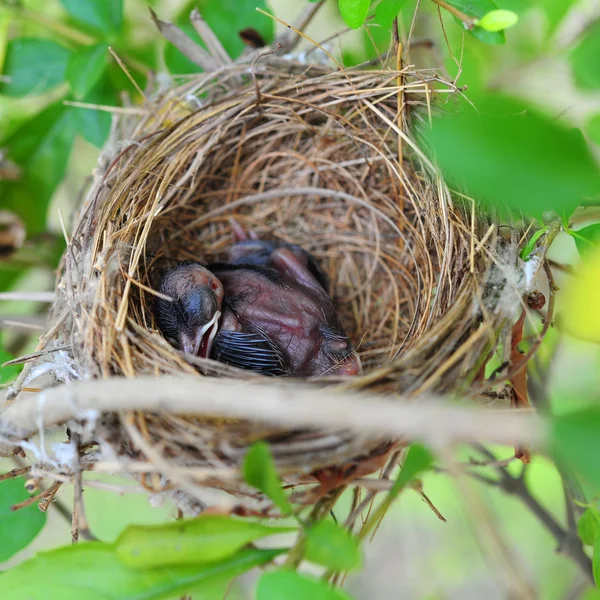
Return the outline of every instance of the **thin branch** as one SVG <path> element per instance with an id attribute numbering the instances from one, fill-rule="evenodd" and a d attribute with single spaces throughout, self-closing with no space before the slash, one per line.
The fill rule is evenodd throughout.
<path id="1" fill-rule="evenodd" d="M 284 53 L 288 53 L 292 51 L 299 42 L 301 37 L 298 31 L 302 32 L 306 29 L 318 11 L 324 3 L 324 0 L 321 0 L 306 7 L 295 23 L 291 27 L 288 25 L 286 30 L 276 39 L 273 45 L 276 46 L 281 43 L 281 48 Z"/>
<path id="2" fill-rule="evenodd" d="M 471 408 L 454 404 L 447 398 L 421 396 L 418 403 L 405 398 L 384 398 L 380 396 L 320 389 L 307 385 L 255 384 L 204 377 L 145 377 L 137 379 L 114 378 L 104 380 L 80 381 L 47 389 L 37 395 L 22 397 L 5 407 L 0 413 L 0 435 L 17 442 L 38 432 L 38 428 L 67 422 L 93 410 L 100 412 L 116 412 L 128 410 L 142 410 L 175 414 L 204 414 L 247 419 L 276 424 L 286 427 L 308 427 L 355 430 L 363 435 L 402 437 L 419 440 L 435 447 L 463 441 L 481 440 L 502 444 L 527 443 L 542 444 L 546 429 L 543 420 L 528 412 Z"/>
<path id="3" fill-rule="evenodd" d="M 40 292 L 11 291 L 9 292 L 0 292 L 0 301 L 31 301 L 51 303 L 56 300 L 56 294 L 53 292 L 40 291 Z"/>
<path id="4" fill-rule="evenodd" d="M 560 524 L 533 496 L 527 487 L 524 477 L 527 468 L 524 468 L 518 477 L 511 476 L 505 466 L 496 466 L 495 469 L 499 476 L 498 480 L 489 481 L 485 477 L 468 472 L 469 475 L 484 483 L 496 486 L 507 494 L 512 495 L 519 499 L 545 528 L 550 532 L 557 542 L 559 551 L 573 560 L 578 566 L 589 581 L 593 584 L 594 580 L 591 561 L 584 551 L 581 541 L 577 536 L 576 527 L 574 532 L 563 528 Z M 478 444 L 474 446 L 476 450 L 494 461 L 496 457 L 486 448 Z"/>
<path id="5" fill-rule="evenodd" d="M 150 14 L 153 21 L 160 33 L 188 58 L 193 62 L 201 67 L 204 71 L 212 71 L 216 70 L 217 66 L 215 59 L 198 44 L 188 36 L 180 29 L 171 23 L 160 20 L 154 11 L 149 7 Z"/>

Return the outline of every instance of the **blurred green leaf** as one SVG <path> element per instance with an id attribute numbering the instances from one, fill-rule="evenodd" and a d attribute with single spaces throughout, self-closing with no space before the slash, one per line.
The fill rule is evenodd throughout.
<path id="1" fill-rule="evenodd" d="M 410 447 L 398 477 L 388 495 L 393 498 L 409 483 L 418 475 L 430 469 L 434 463 L 434 457 L 427 448 L 419 444 L 413 443 Z"/>
<path id="2" fill-rule="evenodd" d="M 389 28 L 408 0 L 383 0 L 377 6 L 375 12 L 375 21 L 384 27 Z"/>
<path id="3" fill-rule="evenodd" d="M 600 145 L 600 113 L 597 113 L 588 118 L 586 125 L 586 131 L 591 141 L 595 144 Z"/>
<path id="4" fill-rule="evenodd" d="M 488 32 L 498 32 L 513 26 L 518 22 L 518 15 L 513 11 L 498 9 L 499 10 L 494 10 L 486 14 L 479 20 L 477 25 Z"/>
<path id="5" fill-rule="evenodd" d="M 573 237 L 580 255 L 582 256 L 588 251 L 600 249 L 600 223 L 596 223 L 580 229 L 576 231 L 570 230 L 568 231 Z"/>
<path id="6" fill-rule="evenodd" d="M 594 541 L 592 560 L 592 567 L 594 579 L 597 588 L 600 589 L 600 538 L 597 538 L 595 542 Z"/>
<path id="7" fill-rule="evenodd" d="M 0 194 L 3 198 L 4 206 L 11 209 L 21 217 L 25 223 L 29 235 L 42 232 L 45 228 L 47 208 L 55 189 L 64 178 L 75 135 L 75 130 L 69 109 L 61 104 L 53 104 L 19 129 L 5 142 L 9 157 L 23 169 L 23 177 L 17 182 L 0 182 Z"/>
<path id="8" fill-rule="evenodd" d="M 307 577 L 286 569 L 281 569 L 263 574 L 259 580 L 256 591 L 256 600 L 351 600 L 350 596 L 342 590 L 332 588 L 324 581 Z"/>
<path id="9" fill-rule="evenodd" d="M 598 308 L 600 304 L 600 252 L 593 244 L 588 244 L 589 250 L 584 253 L 583 260 L 577 267 L 563 293 L 561 318 L 557 322 L 560 329 L 579 339 L 600 344 L 600 312 Z M 572 236 L 579 235 L 579 232 L 571 232 Z"/>
<path id="10" fill-rule="evenodd" d="M 489 97 L 478 104 L 483 114 L 466 113 L 452 114 L 435 119 L 430 140 L 446 178 L 458 186 L 463 186 L 468 194 L 493 208 L 506 208 L 534 216 L 553 210 L 562 215 L 568 215 L 586 198 L 596 195 L 600 189 L 600 180 L 595 160 L 581 135 L 515 101 L 499 97 Z"/>
<path id="11" fill-rule="evenodd" d="M 304 556 L 306 560 L 326 567 L 335 571 L 351 571 L 361 567 L 362 561 L 358 540 L 345 529 L 332 521 L 324 520 L 307 530 L 305 536 Z"/>
<path id="12" fill-rule="evenodd" d="M 280 554 L 282 550 L 264 550 L 252 549 L 244 550 L 224 561 L 207 565 L 196 565 L 139 570 L 128 568 L 119 561 L 111 545 L 100 542 L 92 542 L 74 546 L 62 547 L 48 552 L 44 552 L 0 575 L 0 597 L 16 600 L 63 600 L 70 598 L 81 600 L 168 600 L 187 593 L 198 593 L 206 600 L 205 590 L 213 590 L 215 585 L 229 582 L 235 577 L 253 568 L 267 563 Z"/>
<path id="13" fill-rule="evenodd" d="M 244 460 L 243 472 L 246 482 L 258 489 L 270 498 L 280 509 L 283 514 L 288 514 L 292 512 L 292 506 L 281 486 L 281 481 L 275 467 L 269 446 L 266 442 L 255 442 L 248 451 Z"/>
<path id="14" fill-rule="evenodd" d="M 106 37 L 113 37 L 120 32 L 123 24 L 123 0 L 60 0 L 64 7 L 73 18 L 81 23 L 89 26 L 105 34 Z"/>
<path id="15" fill-rule="evenodd" d="M 0 562 L 4 562 L 21 550 L 28 546 L 31 541 L 39 534 L 46 522 L 46 513 L 40 511 L 36 503 L 14 512 L 9 507 L 30 498 L 24 487 L 24 479 L 20 477 L 0 482 Z M 4 379 L 3 371 L 7 368 L 1 368 L 0 380 Z M 5 356 L 1 355 L 0 360 L 4 361 Z"/>
<path id="16" fill-rule="evenodd" d="M 13 19 L 11 14 L 7 11 L 0 11 L 0 73 L 4 72 L 3 71 L 6 56 L 6 52 L 8 44 L 9 39 L 10 27 Z"/>
<path id="17" fill-rule="evenodd" d="M 74 97 L 79 101 L 88 94 L 97 83 L 102 76 L 108 65 L 108 47 L 104 44 L 98 44 L 96 45 L 83 48 L 71 56 L 66 73 L 66 77 L 71 86 Z"/>
<path id="18" fill-rule="evenodd" d="M 272 500 L 280 509 L 284 514 L 288 514 L 292 512 L 292 507 L 282 488 L 282 484 L 277 472 L 268 444 L 264 442 L 256 442 L 251 447 L 245 457 L 243 467 L 243 472 L 246 482 L 260 490 Z"/>
<path id="19" fill-rule="evenodd" d="M 481 19 L 487 14 L 499 8 L 493 0 L 445 0 L 447 4 L 466 16 L 476 20 Z M 489 31 L 477 26 L 475 26 L 468 30 L 471 34 L 479 40 L 487 44 L 498 45 L 505 43 L 505 37 L 503 32 Z M 462 24 L 462 20 L 456 19 Z"/>
<path id="20" fill-rule="evenodd" d="M 10 96 L 22 96 L 28 94 L 39 94 L 56 86 L 64 81 L 68 62 L 71 56 L 71 51 L 58 43 L 47 39 L 27 38 L 15 38 L 8 43 L 4 71 L 4 76 L 9 77 L 10 81 L 0 84 L 0 93 Z"/>
<path id="21" fill-rule="evenodd" d="M 101 109 L 77 107 L 70 107 L 72 117 L 74 126 L 77 132 L 81 134 L 88 142 L 100 148 L 104 145 L 110 131 L 111 121 L 111 113 Z M 85 98 L 81 99 L 84 103 L 105 106 L 115 106 L 117 103 L 117 92 L 108 77 L 104 76 Z"/>
<path id="22" fill-rule="evenodd" d="M 233 555 L 250 542 L 266 536 L 294 531 L 293 527 L 271 527 L 263 524 L 221 515 L 201 515 L 197 518 L 156 525 L 131 525 L 124 530 L 115 542 L 115 550 L 119 559 L 129 567 L 143 569 L 173 565 L 197 564 L 221 561 Z"/>
<path id="23" fill-rule="evenodd" d="M 370 0 L 338 0 L 339 11 L 344 21 L 348 27 L 355 29 L 360 27 L 364 22 L 368 12 L 370 3 Z"/>
<path id="24" fill-rule="evenodd" d="M 17 377 L 21 370 L 21 366 L 17 365 L 1 366 L 6 362 L 10 361 L 15 358 L 14 356 L 5 350 L 0 346 L 0 384 L 6 384 L 11 382 Z M 2 538 L 0 535 L 0 541 Z M 1 547 L 0 550 L 1 553 Z"/>
<path id="25" fill-rule="evenodd" d="M 267 0 L 220 0 L 216 2 L 212 0 L 195 0 L 194 5 L 198 5 L 201 14 L 221 42 L 231 58 L 237 58 L 246 47 L 238 33 L 247 28 L 252 28 L 256 30 L 267 44 L 271 43 L 274 37 L 275 28 L 273 19 L 258 12 L 257 7 L 269 13 L 269 6 Z"/>
<path id="26" fill-rule="evenodd" d="M 537 2 L 537 0 L 495 0 L 498 8 L 512 11 L 513 12 L 520 16 L 532 8 L 534 2 Z"/>
<path id="27" fill-rule="evenodd" d="M 569 11 L 576 0 L 538 0 L 538 2 L 545 12 L 548 24 L 548 35 L 552 34 L 557 27 Z"/>
<path id="28" fill-rule="evenodd" d="M 523 248 L 520 253 L 520 258 L 523 260 L 527 260 L 531 253 L 535 247 L 538 240 L 548 231 L 547 227 L 536 230 L 527 243 Z"/>
<path id="29" fill-rule="evenodd" d="M 578 534 L 583 544 L 588 545 L 593 545 L 596 540 L 600 537 L 600 513 L 595 507 L 588 507 L 584 512 L 578 521 L 577 528 Z"/>
<path id="30" fill-rule="evenodd" d="M 550 448 L 558 462 L 571 468 L 585 480 L 596 487 L 597 490 L 600 485 L 600 465 L 598 458 L 600 451 L 600 407 L 595 406 L 555 417 L 552 422 L 550 441 Z"/>
<path id="31" fill-rule="evenodd" d="M 576 47 L 572 51 L 570 57 L 571 65 L 576 85 L 583 90 L 596 90 L 600 88 L 600 21 L 598 21 L 587 30 L 584 36 Z"/>

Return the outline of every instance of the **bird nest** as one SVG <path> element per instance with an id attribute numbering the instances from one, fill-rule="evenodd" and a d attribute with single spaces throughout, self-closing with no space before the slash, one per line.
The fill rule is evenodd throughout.
<path id="1" fill-rule="evenodd" d="M 192 496 L 199 486 L 220 488 L 238 496 L 257 494 L 245 485 L 239 469 L 250 446 L 258 440 L 267 441 L 279 471 L 289 485 L 324 482 L 323 473 L 337 472 L 335 487 L 384 463 L 396 441 L 385 436 L 277 425 L 278 419 L 233 418 L 222 414 L 170 414 L 168 382 L 210 379 L 214 395 L 232 379 L 243 380 L 247 406 L 260 404 L 263 386 L 325 388 L 331 393 L 378 394 L 405 400 L 427 393 L 481 395 L 498 382 L 485 379 L 484 366 L 522 311 L 524 293 L 529 292 L 544 249 L 526 269 L 518 257 L 518 245 L 469 200 L 454 197 L 413 134 L 427 124 L 433 110 L 428 101 L 440 80 L 435 75 L 411 70 L 345 70 L 325 65 L 307 65 L 294 58 L 258 54 L 185 80 L 119 116 L 69 239 L 59 278 L 49 327 L 11 395 L 15 396 L 40 369 L 52 375 L 52 383 L 155 376 L 163 398 L 154 411 L 133 410 L 128 395 L 122 395 L 122 410 L 80 414 L 68 424 L 77 442 L 78 468 L 95 470 L 103 460 L 139 478 L 151 492 L 170 490 Z M 315 256 L 329 279 L 329 293 L 362 364 L 362 374 L 342 380 L 327 376 L 301 382 L 260 376 L 212 360 L 190 357 L 172 346 L 158 330 L 154 312 L 157 283 L 164 269 L 186 259 L 206 263 L 223 260 L 233 242 L 232 219 L 261 239 L 295 243 Z M 298 494 L 298 500 L 310 502 L 314 495 Z"/>

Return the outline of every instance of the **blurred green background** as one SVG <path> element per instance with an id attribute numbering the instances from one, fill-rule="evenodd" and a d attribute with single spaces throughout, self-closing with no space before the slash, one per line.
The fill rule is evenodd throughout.
<path id="1" fill-rule="evenodd" d="M 151 70 L 180 76 L 197 68 L 159 37 L 146 10 L 150 4 L 161 18 L 181 24 L 190 33 L 187 16 L 196 3 L 231 53 L 239 54 L 244 47 L 236 32 L 252 25 L 268 40 L 283 28 L 253 10 L 243 11 L 235 0 L 157 1 L 125 0 L 123 23 L 109 13 L 79 16 L 72 3 L 55 0 L 0 0 L 0 65 L 4 65 L 0 89 L 0 148 L 21 173 L 21 179 L 0 182 L 0 209 L 16 214 L 27 234 L 26 242 L 0 263 L 0 290 L 52 290 L 56 265 L 64 246 L 61 219 L 68 229 L 84 183 L 92 171 L 110 128 L 110 113 L 63 104 L 63 100 L 115 106 L 126 93 L 134 104 L 141 100 L 137 92 L 105 50 L 110 43 L 141 87 L 146 87 Z M 442 523 L 413 490 L 407 490 L 393 507 L 373 541 L 366 545 L 366 568 L 349 579 L 348 588 L 358 598 L 391 599 L 509 599 L 511 587 L 483 530 L 472 520 L 473 502 L 483 507 L 516 564 L 543 600 L 600 598 L 600 594 L 591 589 L 575 566 L 557 551 L 557 543 L 519 501 L 471 479 L 458 484 L 445 474 L 432 473 L 423 478 L 424 490 L 448 522 Z M 505 45 L 487 45 L 469 35 L 446 13 L 442 14 L 443 32 L 434 3 L 424 2 L 414 26 L 413 40 L 432 41 L 410 55 L 418 68 L 434 68 L 457 80 L 467 98 L 488 90 L 519 96 L 561 122 L 580 129 L 598 157 L 600 152 L 600 91 L 586 87 L 586 71 L 577 67 L 577 53 L 588 52 L 600 64 L 600 55 L 580 46 L 600 17 L 599 1 L 497 0 L 498 6 L 519 13 L 519 24 L 507 31 Z M 568 338 L 552 331 L 539 354 L 539 369 L 549 373 L 548 390 L 553 412 L 560 413 L 598 400 L 599 346 Z M 92 487 L 85 490 L 85 504 L 92 531 L 102 540 L 113 540 L 126 524 L 161 522 L 176 515 L 170 502 L 155 508 L 133 483 L 108 476 L 98 479 L 105 486 L 130 487 L 126 494 Z M 35 349 L 36 335 L 6 323 L 19 318 L 37 326 L 43 325 L 45 304 L 21 301 L 2 301 L 0 308 L 2 322 L 0 359 L 6 360 Z M 371 59 L 390 45 L 389 31 L 370 22 L 366 27 L 332 39 L 327 47 L 343 64 L 352 65 Z M 562 483 L 551 463 L 536 456 L 526 475 L 529 486 L 542 505 L 563 522 L 565 511 Z M 41 549 L 70 543 L 70 524 L 52 507 L 45 527 L 34 543 L 1 566 L 6 569 Z M 329 1 L 305 32 L 315 40 L 324 40 L 344 28 L 335 1 Z M 551 251 L 551 258 L 562 265 L 575 265 L 579 259 L 572 237 L 561 233 Z M 306 3 L 300 0 L 272 0 L 268 6 L 281 19 L 292 23 Z M 415 2 L 406 2 L 400 20 L 402 33 L 409 30 Z M 598 211 L 592 208 L 578 214 L 575 225 L 598 221 Z M 18 47 L 16 38 L 50 41 L 53 46 Z M 67 506 L 71 503 L 72 489 L 62 489 L 56 497 Z M 0 381 L 7 383 L 15 377 L 15 369 L 3 368 Z M 512 448 L 498 448 L 498 457 L 509 458 Z M 567 274 L 557 272 L 558 285 L 568 285 Z M 0 472 L 14 468 L 13 461 L 2 460 Z M 67 63 L 56 47 L 56 43 L 69 54 Z M 459 456 L 464 461 L 472 454 L 464 448 Z M 238 584 L 238 596 L 245 597 L 244 584 Z"/>

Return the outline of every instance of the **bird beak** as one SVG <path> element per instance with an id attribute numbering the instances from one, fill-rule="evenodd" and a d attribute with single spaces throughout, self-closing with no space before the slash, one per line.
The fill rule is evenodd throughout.
<path id="1" fill-rule="evenodd" d="M 180 339 L 181 347 L 185 353 L 204 358 L 210 357 L 214 338 L 218 330 L 219 320 L 221 315 L 221 311 L 216 311 L 211 320 L 199 329 L 192 340 L 186 333 L 182 333 Z"/>
<path id="2" fill-rule="evenodd" d="M 352 354 L 342 362 L 336 366 L 333 372 L 335 375 L 342 376 L 355 376 L 362 372 L 362 366 L 359 358 L 357 354 Z"/>

